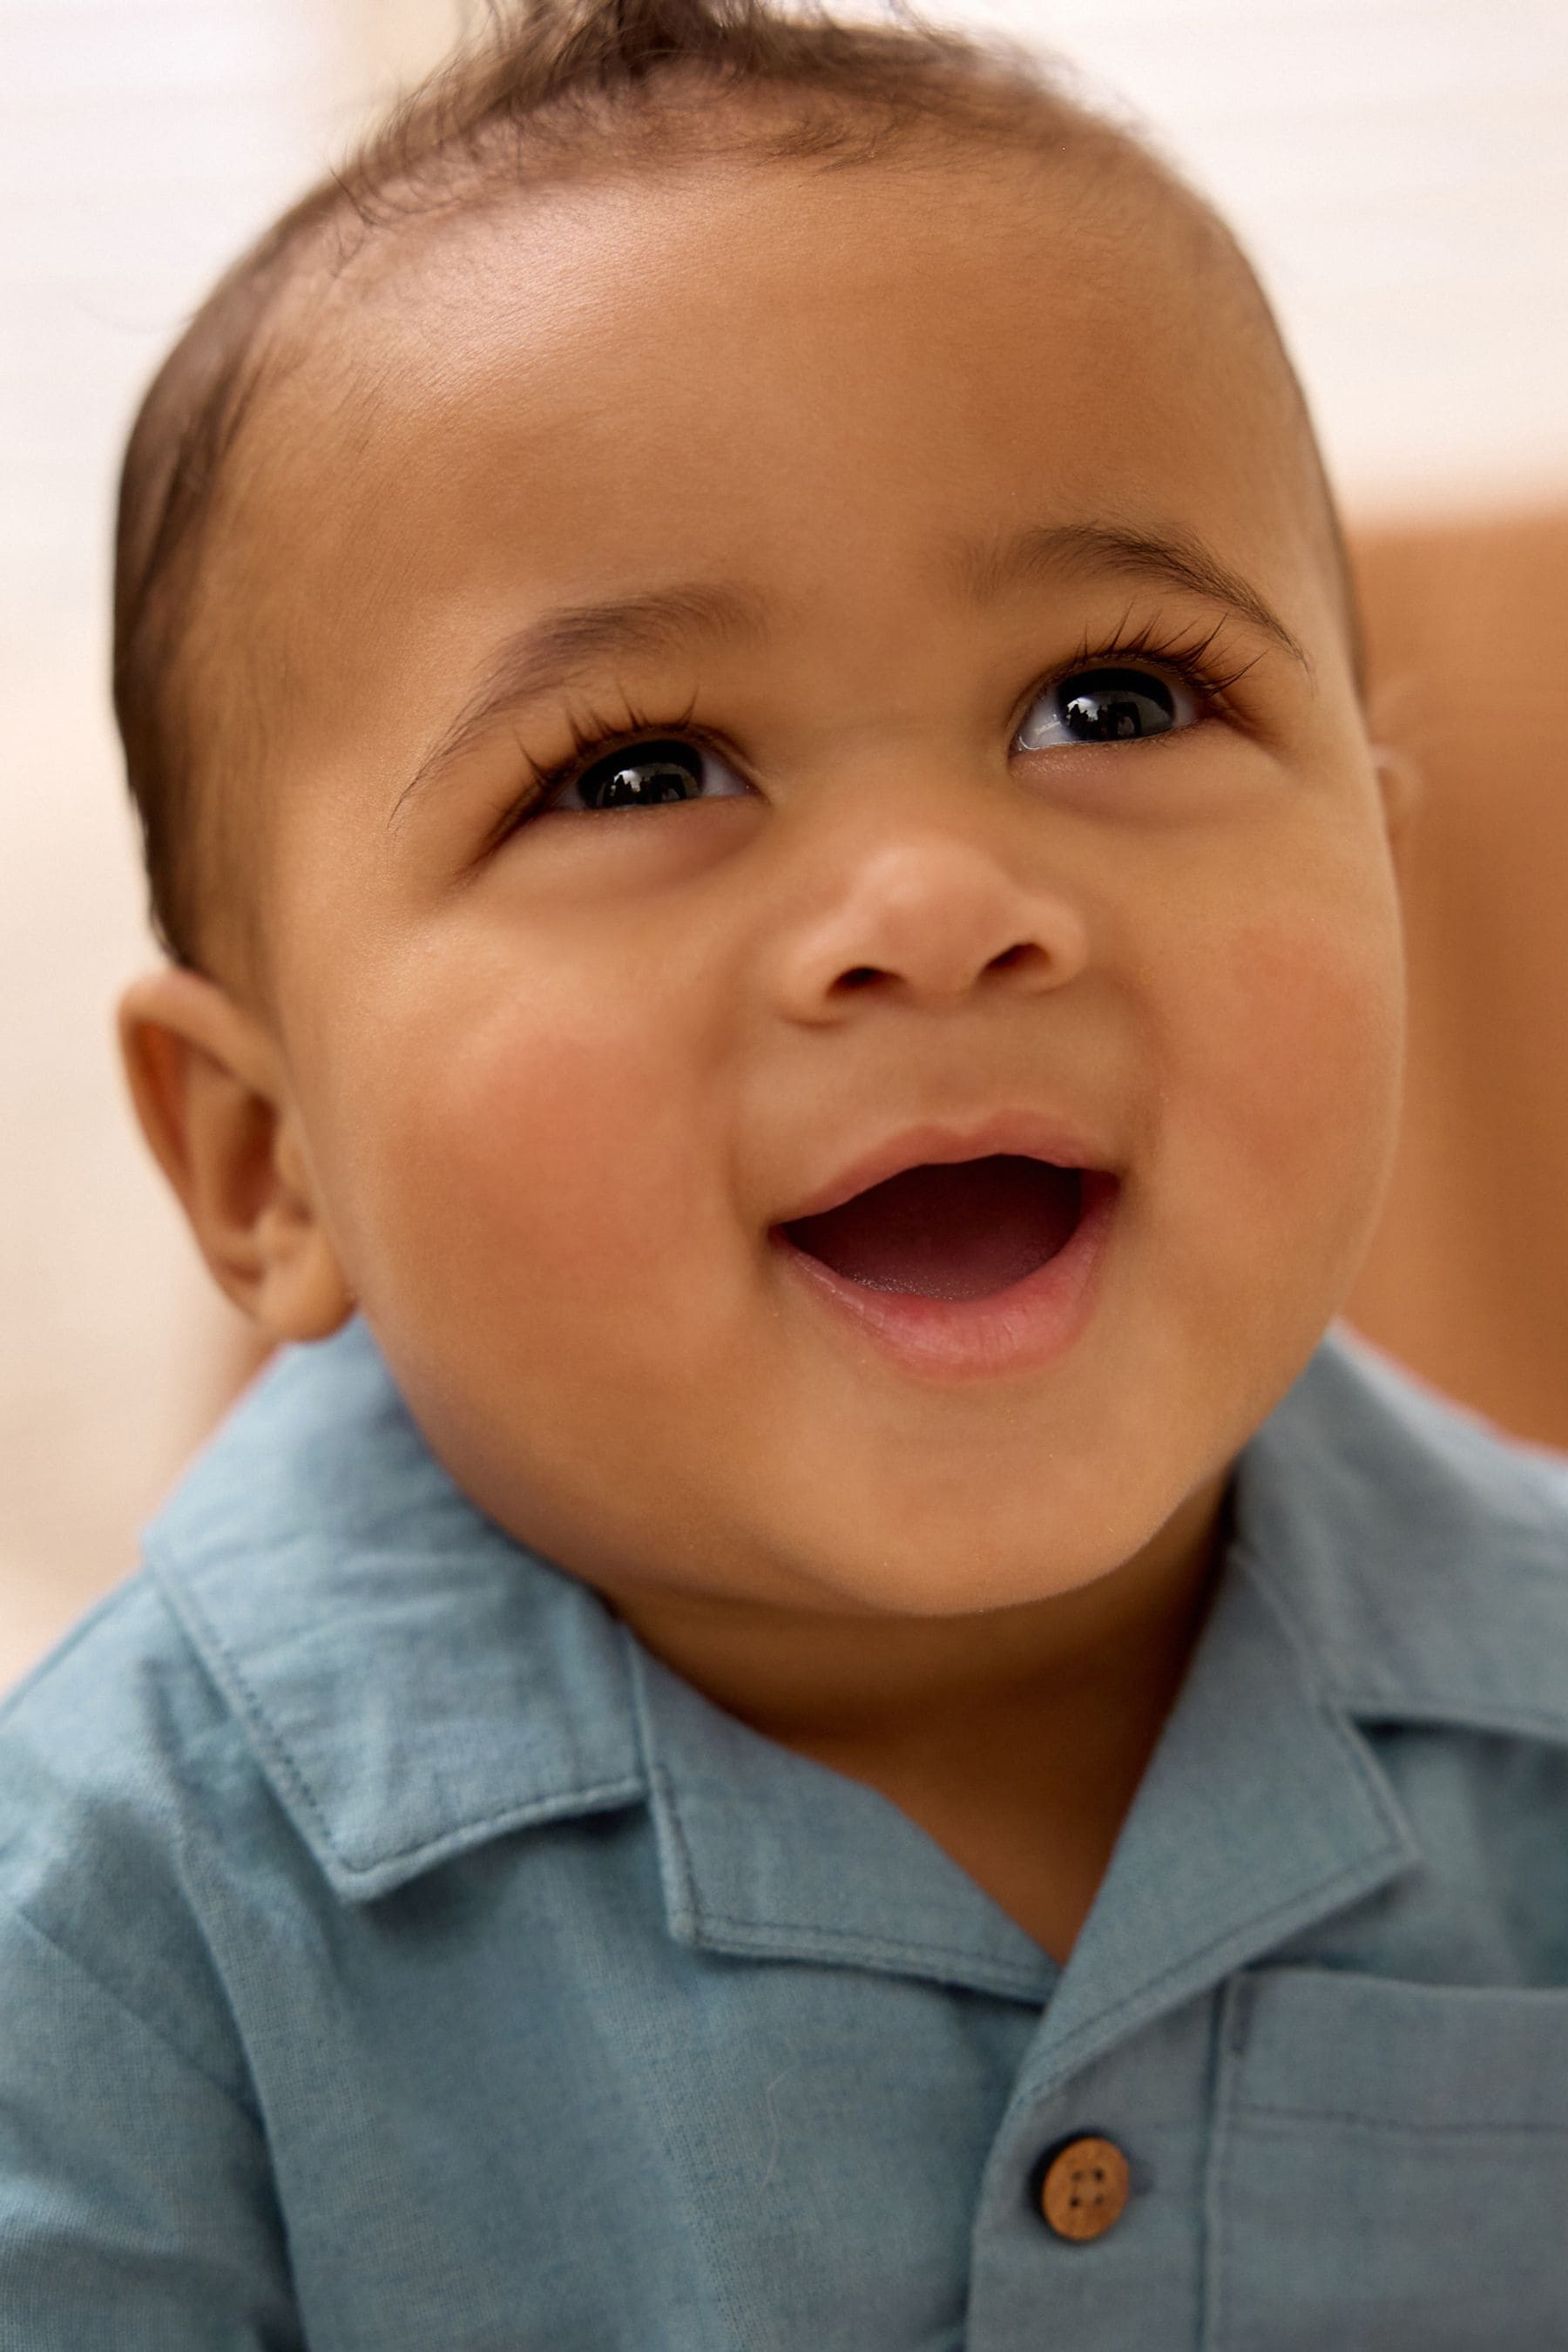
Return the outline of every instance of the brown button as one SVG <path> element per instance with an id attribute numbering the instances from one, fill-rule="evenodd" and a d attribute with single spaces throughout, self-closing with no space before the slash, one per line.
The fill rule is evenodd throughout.
<path id="1" fill-rule="evenodd" d="M 1093 2241 L 1110 2228 L 1121 2214 L 1131 2191 L 1128 2161 L 1114 2144 L 1101 2137 L 1085 2137 L 1071 2141 L 1059 2151 L 1045 2173 L 1039 2194 L 1043 2217 L 1056 2233 L 1073 2241 Z"/>

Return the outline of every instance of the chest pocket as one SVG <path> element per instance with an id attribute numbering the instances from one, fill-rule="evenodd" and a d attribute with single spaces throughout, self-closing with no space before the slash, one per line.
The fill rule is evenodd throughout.
<path id="1" fill-rule="evenodd" d="M 1289 1968 L 1240 1978 L 1228 1996 L 1222 2042 L 1209 2210 L 1208 2343 L 1214 2352 L 1475 2352 L 1493 2343 L 1568 2347 L 1568 1991 L 1435 1987 Z"/>

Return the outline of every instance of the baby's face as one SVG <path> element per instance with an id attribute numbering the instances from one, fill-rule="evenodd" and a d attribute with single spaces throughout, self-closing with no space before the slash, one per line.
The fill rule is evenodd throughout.
<path id="1" fill-rule="evenodd" d="M 348 347 L 292 378 L 268 427 L 297 518 L 272 582 L 284 709 L 268 749 L 267 915 L 278 1029 L 332 1248 L 436 1451 L 499 1522 L 610 1591 L 713 1593 L 827 1612 L 936 1616 L 1037 1600 L 1085 1584 L 1140 1551 L 1226 1463 L 1298 1371 L 1346 1291 L 1372 1232 L 1391 1147 L 1401 1040 L 1401 960 L 1384 812 L 1353 691 L 1325 532 L 1287 394 L 1226 279 L 1196 264 L 1192 227 L 1138 202 L 1111 220 L 1023 161 L 965 170 L 703 170 L 678 183 L 580 189 L 431 238 L 345 310 Z"/>

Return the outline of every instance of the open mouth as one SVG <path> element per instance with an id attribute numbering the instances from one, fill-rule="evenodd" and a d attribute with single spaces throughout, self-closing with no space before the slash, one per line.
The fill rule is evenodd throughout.
<path id="1" fill-rule="evenodd" d="M 796 1248 L 842 1278 L 873 1291 L 900 1293 L 950 1302 L 988 1297 L 1026 1279 L 1058 1255 L 1076 1234 L 1085 1211 L 1084 1171 L 1020 1155 L 999 1153 L 966 1160 L 910 1167 L 821 1213 L 795 1220 L 777 1229 Z"/>

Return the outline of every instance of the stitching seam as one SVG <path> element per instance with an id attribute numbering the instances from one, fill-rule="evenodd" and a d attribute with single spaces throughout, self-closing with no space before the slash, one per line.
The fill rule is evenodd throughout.
<path id="1" fill-rule="evenodd" d="M 346 1876 L 355 1879 L 372 1878 L 388 1865 L 432 1850 L 470 1832 L 497 1829 L 505 1824 L 521 1827 L 529 1817 L 545 1811 L 559 1797 L 568 1796 L 586 1810 L 602 1799 L 632 1799 L 645 1793 L 641 1782 L 608 1781 L 546 1792 L 522 1802 L 511 1802 L 489 1814 L 472 1816 L 379 1855 L 370 1864 L 358 1864 L 346 1857 L 331 1835 L 320 1801 L 286 1744 L 276 1733 L 246 1675 L 192 1595 L 182 1589 L 176 1606 L 199 1623 L 205 1638 L 225 1666 L 245 1705 L 247 1715 L 258 1739 L 314 1827 L 322 1844 Z"/>
<path id="2" fill-rule="evenodd" d="M 1269 1926 L 1276 1919 L 1315 1903 L 1343 1883 L 1360 1883 L 1364 1877 L 1368 1861 L 1360 1858 L 1262 1912 L 1252 1916 L 1142 1982 L 1134 1991 L 1088 2019 L 1053 2048 L 1053 2059 L 1069 2053 L 1081 2041 L 1089 2038 L 1181 1975 L 1201 1965 L 1210 1954 L 1241 1936 Z M 1396 1856 L 1404 1848 L 1391 1842 L 1373 1852 L 1370 1859 L 1374 1864 Z"/>
<path id="3" fill-rule="evenodd" d="M 5 1910 L 73 1970 L 88 1980 L 120 2013 L 129 2019 L 187 2070 L 196 2075 L 246 2119 L 259 2134 L 261 2127 L 258 2111 L 135 2009 L 92 1969 L 47 1931 L 23 1906 L 5 1898 Z"/>
<path id="4" fill-rule="evenodd" d="M 1481 2120 L 1456 2123 L 1411 2124 L 1347 2110 L 1327 2109 L 1300 2109 L 1247 2102 L 1237 2110 L 1242 2118 L 1268 2118 L 1266 2127 L 1286 2133 L 1293 2129 L 1308 2130 L 1323 2124 L 1348 2126 L 1421 2142 L 1430 2138 L 1469 2138 L 1500 2135 L 1568 2138 L 1568 2124 L 1542 2124 L 1508 2120 Z"/>

